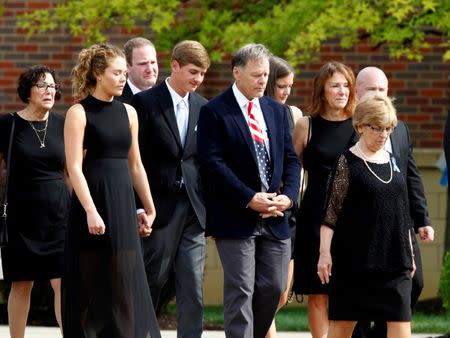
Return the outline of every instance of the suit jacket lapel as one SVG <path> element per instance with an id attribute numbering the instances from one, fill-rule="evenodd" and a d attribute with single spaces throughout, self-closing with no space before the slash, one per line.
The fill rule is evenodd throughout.
<path id="1" fill-rule="evenodd" d="M 239 105 L 235 97 L 231 88 L 230 87 L 225 98 L 227 105 L 227 109 L 237 125 L 240 132 L 242 136 L 245 140 L 247 145 L 250 149 L 251 153 L 256 164 L 257 164 L 257 160 L 256 156 L 255 147 L 250 132 L 249 127 L 242 113 L 241 107 Z"/>
<path id="2" fill-rule="evenodd" d="M 198 101 L 193 94 L 189 94 L 189 106 L 188 127 L 185 143 L 184 149 L 187 149 L 190 144 L 192 144 L 193 141 L 196 136 L 196 131 L 197 123 L 199 116 L 200 107 Z"/>
<path id="3" fill-rule="evenodd" d="M 164 80 L 160 86 L 161 90 L 159 94 L 161 98 L 160 97 L 159 103 L 160 101 L 162 113 L 177 142 L 178 146 L 182 149 L 182 146 L 179 132 L 175 114 L 173 103 L 170 93 Z"/>

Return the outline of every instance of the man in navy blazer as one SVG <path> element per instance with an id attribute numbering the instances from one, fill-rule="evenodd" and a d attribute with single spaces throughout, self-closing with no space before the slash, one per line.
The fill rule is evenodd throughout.
<path id="1" fill-rule="evenodd" d="M 407 126 L 403 121 L 398 120 L 397 126 L 392 133 L 386 143 L 385 147 L 387 151 L 394 155 L 394 168 L 403 173 L 407 184 L 410 215 L 413 222 L 415 232 L 418 233 L 422 241 L 427 242 L 433 241 L 434 237 L 434 232 L 429 218 L 422 180 L 418 169 L 412 154 L 412 144 Z M 382 70 L 376 67 L 366 67 L 358 73 L 356 81 L 356 92 L 358 99 L 367 94 L 375 94 L 387 96 L 388 92 L 388 79 Z M 423 276 L 422 265 L 419 247 L 414 235 L 412 239 L 415 265 L 416 265 L 416 270 L 412 280 L 411 303 L 411 308 L 415 305 L 423 288 Z M 359 321 L 352 338 L 376 337 L 381 338 L 386 337 L 386 323 L 376 322 L 371 334 L 369 331 L 370 323 Z"/>
<path id="2" fill-rule="evenodd" d="M 205 193 L 206 219 L 206 235 L 214 237 L 224 271 L 224 315 L 225 333 L 227 337 L 264 337 L 268 330 L 274 317 L 281 293 L 285 290 L 290 252 L 290 230 L 284 211 L 293 207 L 298 197 L 300 164 L 292 146 L 288 120 L 284 106 L 263 95 L 268 80 L 270 52 L 262 44 L 248 44 L 239 49 L 232 59 L 232 69 L 235 82 L 233 86 L 201 108 L 198 126 L 198 152 Z M 260 140 L 258 146 L 253 136 L 255 124 Z M 263 162 L 267 167 L 260 170 L 257 161 Z M 268 160 L 261 160 L 262 153 L 268 154 Z"/>
<path id="3" fill-rule="evenodd" d="M 178 319 L 177 338 L 200 338 L 202 334 L 203 318 L 203 280 L 205 253 L 205 213 L 197 154 L 197 123 L 200 107 L 208 101 L 195 92 L 202 82 L 211 62 L 206 49 L 197 41 L 184 40 L 173 47 L 170 77 L 157 86 L 133 96 L 131 103 L 136 109 L 139 120 L 139 143 L 142 161 L 147 173 L 156 210 L 156 217 L 151 235 L 142 240 L 144 260 L 148 282 L 154 306 L 158 307 L 163 288 L 174 269 L 175 283 Z M 141 201 L 136 200 L 138 208 Z"/>

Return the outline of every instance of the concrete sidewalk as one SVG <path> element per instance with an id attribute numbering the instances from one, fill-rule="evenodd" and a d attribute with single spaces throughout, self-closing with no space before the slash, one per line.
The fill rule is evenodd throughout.
<path id="1" fill-rule="evenodd" d="M 28 326 L 26 330 L 25 338 L 61 338 L 61 335 L 59 329 L 54 327 L 46 327 Z M 278 335 L 279 338 L 308 338 L 312 336 L 307 332 L 279 332 Z M 225 336 L 223 331 L 204 331 L 203 336 L 205 338 L 224 338 Z M 162 331 L 161 333 L 163 338 L 176 338 L 176 331 Z M 0 326 L 0 337 L 4 338 L 9 337 L 9 331 L 7 326 Z M 421 338 L 436 337 L 440 334 L 413 334 L 411 338 Z"/>

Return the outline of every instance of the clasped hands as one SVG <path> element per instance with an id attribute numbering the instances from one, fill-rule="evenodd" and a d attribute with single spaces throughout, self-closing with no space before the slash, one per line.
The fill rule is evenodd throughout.
<path id="1" fill-rule="evenodd" d="M 280 217 L 284 216 L 284 211 L 290 208 L 292 204 L 291 200 L 288 196 L 281 194 L 274 193 L 258 192 L 253 197 L 249 203 L 248 207 L 258 212 L 262 218 L 276 217 Z"/>
<path id="2" fill-rule="evenodd" d="M 150 236 L 151 233 L 153 229 L 152 230 L 152 225 L 154 221 L 156 216 L 154 213 L 150 214 L 145 213 L 147 212 L 142 212 L 137 215 L 138 227 L 138 231 L 140 236 L 142 237 L 146 237 Z"/>

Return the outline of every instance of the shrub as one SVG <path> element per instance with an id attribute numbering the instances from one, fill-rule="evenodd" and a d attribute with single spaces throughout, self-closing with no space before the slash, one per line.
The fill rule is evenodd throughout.
<path id="1" fill-rule="evenodd" d="M 444 260 L 441 272 L 440 284 L 439 288 L 440 290 L 440 294 L 442 298 L 443 306 L 446 310 L 449 315 L 450 313 L 450 251 L 449 249 L 444 257 Z"/>

